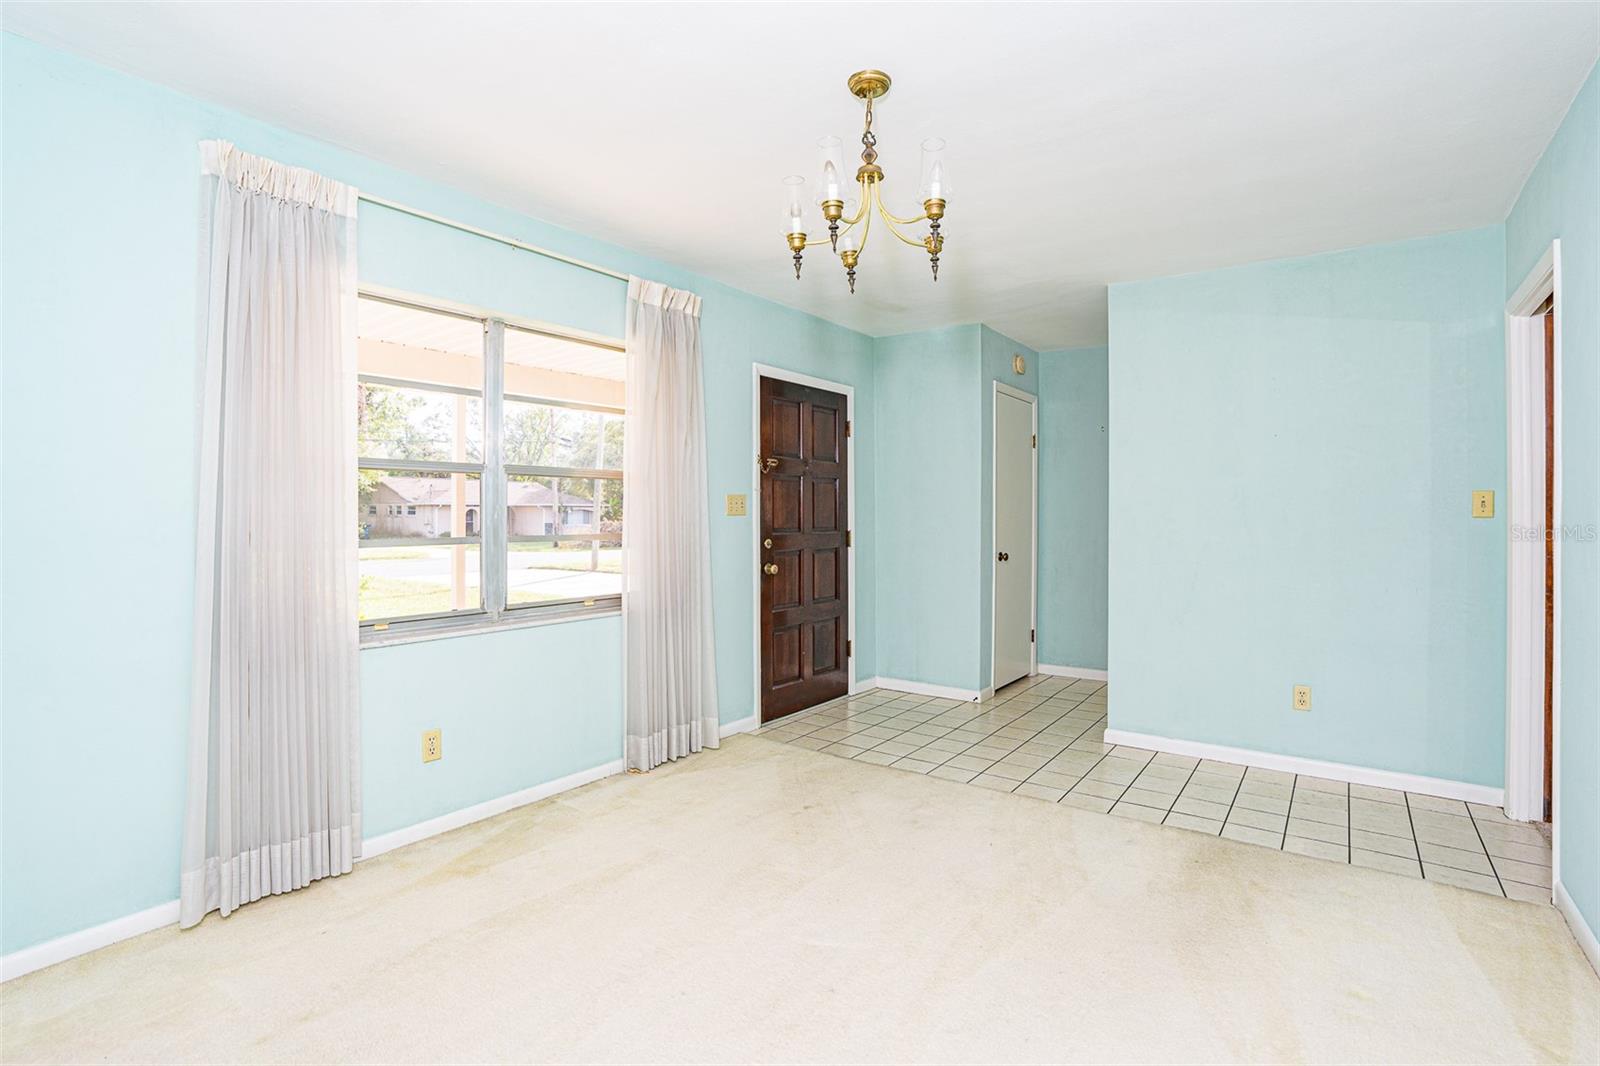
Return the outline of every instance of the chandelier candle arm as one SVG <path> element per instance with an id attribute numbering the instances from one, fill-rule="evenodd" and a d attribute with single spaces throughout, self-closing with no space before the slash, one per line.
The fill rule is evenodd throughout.
<path id="1" fill-rule="evenodd" d="M 881 194 L 881 182 L 878 183 L 877 204 L 880 214 L 889 222 L 900 225 L 913 225 L 929 219 L 929 215 L 926 210 L 920 215 L 908 218 L 901 218 L 892 214 L 883 204 Z M 921 241 L 915 242 L 920 245 Z"/>
<path id="2" fill-rule="evenodd" d="M 847 83 L 850 92 L 865 103 L 861 163 L 855 174 L 861 196 L 853 213 L 846 217 L 848 203 L 844 194 L 842 143 L 838 137 L 825 137 L 818 142 L 822 165 L 816 202 L 828 227 L 828 244 L 844 266 L 850 291 L 854 293 L 858 264 L 870 234 L 873 213 L 880 215 L 892 235 L 904 244 L 923 248 L 928 254 L 933 278 L 936 282 L 944 240 L 941 229 L 950 189 L 944 160 L 945 141 L 935 138 L 923 141 L 919 189 L 924 213 L 905 219 L 890 212 L 882 199 L 882 184 L 887 176 L 878 161 L 877 136 L 874 130 L 874 101 L 886 95 L 892 82 L 888 75 L 875 69 L 853 73 Z M 804 249 L 822 244 L 808 237 L 804 217 L 804 202 L 797 189 L 803 178 L 784 179 L 789 191 L 785 220 L 785 236 L 792 255 L 797 280 L 800 275 Z M 921 238 L 903 232 L 900 227 L 916 225 L 927 221 L 929 233 Z"/>
<path id="3" fill-rule="evenodd" d="M 893 235 L 906 244 L 920 248 L 925 246 L 922 239 L 905 235 L 895 224 L 912 224 L 924 220 L 925 216 L 921 218 L 906 220 L 897 219 L 882 208 L 881 195 L 878 199 L 879 214 L 884 218 L 886 227 Z"/>

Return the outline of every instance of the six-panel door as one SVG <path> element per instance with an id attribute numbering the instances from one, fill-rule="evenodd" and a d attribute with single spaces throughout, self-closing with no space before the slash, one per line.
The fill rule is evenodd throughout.
<path id="1" fill-rule="evenodd" d="M 844 395 L 770 378 L 761 378 L 761 479 L 761 554 L 761 718 L 764 722 L 845 694 L 848 688 L 847 406 Z"/>

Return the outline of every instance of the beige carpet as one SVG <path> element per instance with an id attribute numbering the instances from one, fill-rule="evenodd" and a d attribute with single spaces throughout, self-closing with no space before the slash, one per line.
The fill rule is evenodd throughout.
<path id="1" fill-rule="evenodd" d="M 280 1061 L 535 1060 L 690 1061 L 929 1060 L 1594 1061 L 1600 1052 L 1600 984 L 1553 909 L 1170 830 L 744 738 L 646 777 L 618 777 L 361 864 L 353 875 L 260 903 L 186 933 L 165 929 L 0 987 L 0 1036 L 6 1060 Z"/>

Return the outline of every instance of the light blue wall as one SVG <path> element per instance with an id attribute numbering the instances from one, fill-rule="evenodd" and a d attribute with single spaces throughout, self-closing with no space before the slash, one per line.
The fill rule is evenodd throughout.
<path id="1" fill-rule="evenodd" d="M 1558 592 L 1561 634 L 1561 784 L 1554 805 L 1562 836 L 1561 881 L 1592 929 L 1600 929 L 1600 716 L 1600 547 L 1595 532 L 1600 526 L 1600 73 L 1591 72 L 1552 142 L 1523 189 L 1505 224 L 1506 264 L 1503 291 L 1508 298 L 1537 263 L 1553 238 L 1561 241 L 1562 269 L 1561 342 L 1562 526 L 1571 531 L 1561 541 L 1561 586 Z"/>
<path id="2" fill-rule="evenodd" d="M 724 722 L 753 713 L 751 519 L 723 516 L 723 494 L 752 491 L 751 364 L 761 360 L 856 386 L 858 669 L 874 673 L 873 379 L 868 338 L 683 271 L 521 216 L 425 180 L 6 34 L 3 38 L 5 144 L 2 449 L 6 497 L 25 487 L 28 505 L 4 510 L 0 752 L 3 852 L 0 862 L 0 951 L 7 952 L 162 903 L 176 897 L 190 663 L 196 395 L 195 317 L 199 139 L 223 136 L 250 151 L 314 169 L 382 196 L 702 294 L 718 684 Z M 610 619 L 362 652 L 366 832 L 377 834 L 606 762 L 620 756 L 619 624 Z M 363 280 L 615 335 L 622 331 L 622 283 L 365 205 L 361 214 L 360 270 Z M 423 767 L 419 732 L 442 727 L 445 759 Z M 450 675 L 467 679 L 464 695 L 448 694 Z"/>
<path id="3" fill-rule="evenodd" d="M 992 681 L 992 554 L 993 381 L 1000 381 L 1038 395 L 1037 353 L 986 326 L 974 324 L 880 338 L 873 342 L 878 437 L 877 502 L 878 676 L 978 692 Z M 1018 376 L 1011 366 L 1014 354 L 1024 355 L 1027 373 Z"/>
<path id="4" fill-rule="evenodd" d="M 614 616 L 525 630 L 504 631 L 454 639 L 368 649 L 361 656 L 363 720 L 363 787 L 370 806 L 364 813 L 364 835 L 369 838 L 617 759 L 622 743 L 622 675 L 616 664 L 622 641 L 621 619 Z M 437 726 L 445 715 L 451 724 L 444 730 L 444 757 L 431 765 L 420 762 L 420 734 Z"/>
<path id="5" fill-rule="evenodd" d="M 1107 660 L 1107 573 L 1109 461 L 1108 404 L 1108 349 L 1103 347 L 1040 352 L 1040 511 L 1038 655 L 1040 664 L 1105 670 Z"/>
<path id="6" fill-rule="evenodd" d="M 1468 512 L 1472 489 L 1504 489 L 1503 229 L 1495 228 L 1110 288 L 1110 426 L 1109 671 L 1115 679 L 1109 717 L 1114 728 L 1490 785 L 1503 781 L 1506 528 L 1502 518 L 1475 521 Z M 1313 686 L 1313 712 L 1290 711 L 1291 687 Z"/>
<path id="7" fill-rule="evenodd" d="M 994 404 L 994 382 L 1000 382 L 1039 397 L 1039 370 L 1037 353 L 987 326 L 980 329 L 980 375 L 976 396 L 979 410 L 982 453 L 980 467 L 980 504 L 978 514 L 981 544 L 977 562 L 979 574 L 979 594 L 976 608 L 980 624 L 980 676 L 983 688 L 991 687 L 993 680 L 993 561 L 996 549 L 993 540 Z M 1012 357 L 1019 354 L 1024 357 L 1026 367 L 1024 375 L 1015 374 Z"/>
<path id="8" fill-rule="evenodd" d="M 976 398 L 980 379 L 980 326 L 970 325 L 883 338 L 874 341 L 877 453 L 877 676 L 975 690 L 982 686 L 980 617 L 970 606 L 980 602 L 979 573 L 973 561 L 982 555 L 981 529 L 971 506 L 980 493 L 981 429 Z"/>

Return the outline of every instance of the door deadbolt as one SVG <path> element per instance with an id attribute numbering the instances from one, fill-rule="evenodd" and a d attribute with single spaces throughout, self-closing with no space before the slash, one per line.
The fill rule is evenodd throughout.
<path id="1" fill-rule="evenodd" d="M 762 543 L 764 548 L 769 549 L 773 548 L 773 541 L 770 537 L 764 539 Z"/>

